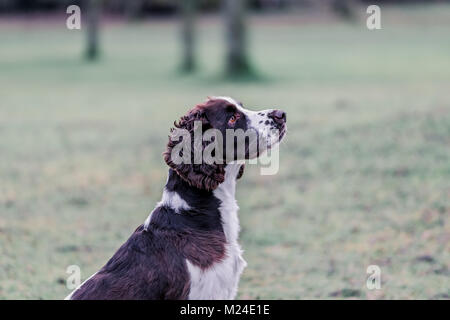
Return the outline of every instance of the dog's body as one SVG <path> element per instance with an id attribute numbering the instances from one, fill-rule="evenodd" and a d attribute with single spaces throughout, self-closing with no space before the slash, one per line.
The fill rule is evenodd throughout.
<path id="1" fill-rule="evenodd" d="M 87 280 L 65 299 L 233 299 L 237 292 L 239 278 L 246 264 L 242 257 L 242 252 L 238 243 L 239 223 L 237 212 L 238 208 L 235 198 L 236 181 L 243 173 L 243 164 L 235 161 L 220 165 L 175 165 L 170 153 L 166 151 L 165 159 L 170 167 L 167 182 L 163 192 L 162 199 L 146 220 L 119 249 L 102 269 Z M 181 120 L 177 127 L 185 126 L 191 129 L 190 120 L 199 118 L 198 112 L 204 112 L 204 118 L 207 118 L 212 127 L 222 129 L 217 123 L 240 125 L 246 128 L 253 123 L 264 123 L 263 117 L 269 118 L 272 110 L 258 116 L 253 122 L 249 121 L 244 108 L 229 98 L 216 98 L 208 101 L 209 105 L 197 107 Z M 231 104 L 234 108 L 236 114 L 241 107 L 243 115 L 235 118 L 245 117 L 245 122 L 231 121 L 228 116 L 222 117 L 219 113 Z M 169 152 L 177 144 L 169 140 Z M 284 113 L 283 128 L 286 117 Z"/>
<path id="2" fill-rule="evenodd" d="M 196 190 L 189 186 L 171 169 L 162 200 L 150 215 L 145 224 L 140 226 L 100 271 L 87 280 L 79 289 L 74 291 L 69 299 L 232 299 L 236 294 L 239 276 L 246 264 L 241 256 L 241 250 L 237 242 L 239 227 L 237 215 L 238 208 L 234 197 L 236 180 L 240 165 L 236 164 L 227 166 L 225 181 L 213 192 L 205 192 L 199 197 Z M 194 211 L 196 215 L 208 214 L 208 219 L 196 220 L 194 215 L 192 221 L 184 221 L 184 214 L 192 214 Z M 171 230 L 164 230 L 169 226 Z M 195 199 L 191 196 L 195 193 Z"/>

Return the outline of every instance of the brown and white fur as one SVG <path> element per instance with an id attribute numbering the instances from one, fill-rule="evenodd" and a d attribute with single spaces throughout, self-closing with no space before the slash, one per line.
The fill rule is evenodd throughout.
<path id="1" fill-rule="evenodd" d="M 255 155 L 247 151 L 244 158 L 226 163 L 200 164 L 175 164 L 171 156 L 171 150 L 180 142 L 169 137 L 168 147 L 163 157 L 169 166 L 168 180 L 163 190 L 162 199 L 144 222 L 117 251 L 104 267 L 88 279 L 65 299 L 235 299 L 240 276 L 246 265 L 238 240 L 239 230 L 238 207 L 235 196 L 236 188 L 236 180 L 242 176 L 244 167 L 240 160 L 257 157 L 263 150 L 259 150 Z M 244 109 L 243 105 L 228 97 L 214 97 L 190 110 L 175 126 L 193 132 L 193 121 L 202 121 L 204 129 L 213 128 L 223 132 L 227 129 L 251 129 L 256 131 L 258 139 L 266 139 L 269 147 L 281 140 L 286 132 L 286 114 L 279 110 L 270 109 L 257 112 Z M 269 131 L 274 128 L 279 129 L 280 135 L 275 139 L 269 136 Z"/>

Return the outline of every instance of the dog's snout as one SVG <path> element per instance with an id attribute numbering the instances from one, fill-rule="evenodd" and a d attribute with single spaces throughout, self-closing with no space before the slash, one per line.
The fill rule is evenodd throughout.
<path id="1" fill-rule="evenodd" d="M 278 125 L 283 125 L 286 121 L 286 114 L 284 111 L 280 110 L 274 110 L 267 115 L 274 120 Z"/>

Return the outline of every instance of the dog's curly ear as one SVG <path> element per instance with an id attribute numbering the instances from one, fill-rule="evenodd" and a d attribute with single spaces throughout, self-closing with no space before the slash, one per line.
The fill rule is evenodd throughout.
<path id="1" fill-rule="evenodd" d="M 191 141 L 191 155 L 183 157 L 183 154 L 178 154 L 185 160 L 180 163 L 175 163 L 172 158 L 172 154 L 174 147 L 178 145 L 183 140 L 175 140 L 173 135 L 169 135 L 169 139 L 166 150 L 163 154 L 164 159 L 168 166 L 172 168 L 178 175 L 190 185 L 200 189 L 211 191 L 217 188 L 218 185 L 224 181 L 225 177 L 225 164 L 209 164 L 203 163 L 203 158 L 201 164 L 194 164 L 194 125 L 195 121 L 200 121 L 202 124 L 202 132 L 212 127 L 211 126 L 207 118 L 200 105 L 191 110 L 177 122 L 174 122 L 174 126 L 178 129 L 184 129 L 189 132 Z M 173 133 L 176 129 L 172 128 L 170 133 Z M 202 144 L 202 148 L 204 148 L 205 144 Z"/>

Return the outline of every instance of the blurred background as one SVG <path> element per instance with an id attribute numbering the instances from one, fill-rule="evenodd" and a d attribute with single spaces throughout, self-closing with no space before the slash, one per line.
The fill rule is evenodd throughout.
<path id="1" fill-rule="evenodd" d="M 83 280 L 98 270 L 146 217 L 160 198 L 168 169 L 162 159 L 171 123 L 209 95 L 230 95 L 251 109 L 279 107 L 287 111 L 289 132 L 280 149 L 280 170 L 276 176 L 260 176 L 258 166 L 248 166 L 237 192 L 242 230 L 241 242 L 248 265 L 241 280 L 238 299 L 449 299 L 450 293 L 450 5 L 449 1 L 267 0 L 188 0 L 179 2 L 168 0 L 85 0 L 0 0 L 0 299 L 63 299 L 70 291 L 65 284 L 68 265 L 79 265 Z M 369 30 L 366 26 L 368 4 L 378 4 L 381 9 L 381 30 Z M 366 289 L 366 267 L 377 264 L 381 270 L 381 290 Z M 81 31 L 66 28 L 67 7 L 73 4 L 81 7 Z"/>

